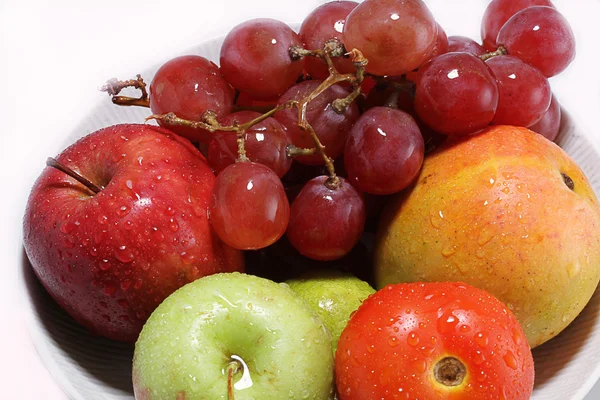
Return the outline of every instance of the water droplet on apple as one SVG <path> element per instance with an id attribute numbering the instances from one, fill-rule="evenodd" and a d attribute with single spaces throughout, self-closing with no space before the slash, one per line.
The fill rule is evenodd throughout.
<path id="1" fill-rule="evenodd" d="M 125 205 L 122 205 L 117 211 L 117 215 L 122 218 L 123 217 L 124 217 L 130 212 L 130 208 Z"/>
<path id="2" fill-rule="evenodd" d="M 165 211 L 165 213 L 167 216 L 171 216 L 175 215 L 175 209 L 170 206 L 168 206 Z"/>
<path id="3" fill-rule="evenodd" d="M 119 306 L 125 309 L 127 309 L 129 307 L 129 303 L 124 299 L 119 299 L 117 302 Z"/>
<path id="4" fill-rule="evenodd" d="M 131 285 L 131 280 L 129 279 L 123 279 L 125 280 L 121 281 L 120 286 L 121 290 L 125 291 L 129 290 L 129 289 Z"/>
<path id="5" fill-rule="evenodd" d="M 137 279 L 133 286 L 136 290 L 140 289 L 143 283 L 142 279 Z"/>
<path id="6" fill-rule="evenodd" d="M 129 251 L 125 245 L 123 245 L 119 247 L 115 253 L 115 258 L 116 256 L 117 260 L 123 263 L 128 263 L 132 262 L 135 258 L 134 253 L 133 255 L 131 251 Z"/>
<path id="7" fill-rule="evenodd" d="M 508 187 L 504 187 L 501 191 L 506 194 L 510 194 L 510 188 Z"/>
<path id="8" fill-rule="evenodd" d="M 180 255 L 182 259 L 183 263 L 188 265 L 193 263 L 195 259 L 195 255 L 186 252 L 182 252 Z"/>
<path id="9" fill-rule="evenodd" d="M 105 271 L 109 270 L 112 267 L 108 259 L 103 259 L 100 264 L 99 266 L 100 270 Z"/>
<path id="10" fill-rule="evenodd" d="M 117 318 L 121 321 L 124 322 L 129 322 L 130 320 L 129 316 L 127 315 L 121 315 Z"/>
<path id="11" fill-rule="evenodd" d="M 486 186 L 493 187 L 496 181 L 496 176 L 494 175 L 490 177 L 486 184 L 488 185 Z"/>
<path id="12" fill-rule="evenodd" d="M 60 227 L 60 230 L 62 233 L 69 234 L 73 232 L 76 228 L 78 226 L 74 223 L 70 222 L 65 222 L 67 223 L 63 223 Z"/>
<path id="13" fill-rule="evenodd" d="M 97 219 L 98 223 L 102 225 L 107 224 L 108 220 L 108 217 L 105 215 L 99 215 Z M 100 232 L 102 232 L 101 230 Z M 98 244 L 98 241 L 97 242 Z"/>
<path id="14" fill-rule="evenodd" d="M 171 218 L 169 222 L 169 228 L 172 232 L 176 232 L 179 230 L 179 226 L 177 222 L 177 221 L 172 218 Z"/>
<path id="15" fill-rule="evenodd" d="M 512 351 L 508 350 L 507 351 L 503 357 L 504 363 L 505 361 L 506 366 L 514 370 L 517 370 L 518 364 L 517 360 Z"/>
<path id="16" fill-rule="evenodd" d="M 487 336 L 486 334 L 482 332 L 477 332 L 474 337 L 474 341 L 481 347 L 484 348 L 488 345 L 489 341 Z"/>
<path id="17" fill-rule="evenodd" d="M 407 337 L 407 342 L 410 346 L 415 347 L 419 344 L 420 340 L 420 338 L 417 333 L 413 332 L 411 332 Z"/>
<path id="18" fill-rule="evenodd" d="M 110 322 L 111 320 L 110 316 L 107 314 L 102 314 L 102 317 L 105 321 Z"/>
<path id="19" fill-rule="evenodd" d="M 104 287 L 104 293 L 109 296 L 113 296 L 115 293 L 117 289 L 115 285 L 109 282 L 110 283 L 106 283 Z"/>

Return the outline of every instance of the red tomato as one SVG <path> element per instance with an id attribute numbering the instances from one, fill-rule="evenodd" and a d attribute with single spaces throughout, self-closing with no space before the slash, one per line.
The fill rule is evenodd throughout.
<path id="1" fill-rule="evenodd" d="M 497 299 L 484 291 L 461 283 L 415 283 L 390 285 L 368 298 L 351 318 L 339 341 L 335 362 L 336 381 L 340 400 L 418 399 L 425 400 L 443 399 L 496 400 L 529 399 L 533 391 L 534 367 L 532 355 L 524 333 L 513 314 Z"/>

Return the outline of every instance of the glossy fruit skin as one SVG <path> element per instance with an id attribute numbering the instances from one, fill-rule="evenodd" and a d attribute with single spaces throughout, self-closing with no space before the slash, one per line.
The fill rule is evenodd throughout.
<path id="1" fill-rule="evenodd" d="M 206 213 L 215 178 L 203 157 L 188 141 L 159 127 L 132 124 L 112 126 L 95 132 L 83 138 L 63 151 L 56 159 L 105 188 L 96 195 L 62 172 L 47 166 L 34 185 L 28 201 L 24 219 L 24 246 L 35 273 L 53 298 L 76 320 L 97 335 L 120 341 L 135 341 L 146 319 L 160 302 L 179 287 L 200 277 L 218 272 L 244 270 L 242 254 L 224 244 L 211 230 Z"/>
<path id="2" fill-rule="evenodd" d="M 291 205 L 290 222 L 286 235 L 290 242 L 302 255 L 317 260 L 334 260 L 343 257 L 357 244 L 363 231 L 366 217 L 364 200 L 359 192 L 344 178 L 339 178 L 341 182 L 340 187 L 336 189 L 330 189 L 325 184 L 327 176 L 319 176 L 306 183 Z"/>
<path id="3" fill-rule="evenodd" d="M 550 106 L 548 110 L 537 123 L 528 128 L 533 131 L 537 132 L 551 141 L 555 141 L 558 135 L 560 129 L 561 121 L 561 107 L 555 95 L 552 95 L 552 98 Z"/>
<path id="4" fill-rule="evenodd" d="M 309 306 L 316 312 L 332 335 L 332 348 L 334 357 L 336 351 L 339 338 L 351 315 L 362 303 L 369 296 L 376 292 L 368 283 L 359 279 L 351 274 L 332 269 L 320 269 L 308 272 L 286 281 L 290 288 L 306 301 Z"/>
<path id="5" fill-rule="evenodd" d="M 436 58 L 421 67 L 415 95 L 415 109 L 420 119 L 436 132 L 447 135 L 463 135 L 473 133 L 488 126 L 493 119 L 498 103 L 498 89 L 495 79 L 483 61 L 469 53 L 447 53 Z"/>
<path id="6" fill-rule="evenodd" d="M 433 50 L 430 58 L 434 58 L 449 51 L 449 45 L 448 38 L 444 30 L 440 24 L 436 22 L 437 30 L 436 41 L 435 41 Z"/>
<path id="7" fill-rule="evenodd" d="M 235 27 L 228 33 L 223 42 L 220 54 L 220 65 L 224 78 L 235 88 L 258 98 L 269 98 L 281 95 L 286 90 L 293 85 L 301 74 L 304 66 L 304 59 L 291 60 L 288 49 L 292 46 L 303 46 L 297 34 L 288 26 L 280 21 L 264 18 L 244 22 Z"/>
<path id="8" fill-rule="evenodd" d="M 549 108 L 552 95 L 549 80 L 537 69 L 512 56 L 504 55 L 488 59 L 486 63 L 494 75 L 498 86 L 499 97 L 498 106 L 492 123 L 498 125 L 511 125 L 527 127 L 532 125 L 539 121 Z"/>
<path id="9" fill-rule="evenodd" d="M 343 33 L 344 43 L 349 51 L 353 48 L 358 48 L 369 61 L 366 71 L 376 75 L 382 75 L 399 76 L 416 68 L 431 58 L 437 35 L 436 23 L 425 3 L 420 0 L 366 0 L 354 9 L 347 17 Z"/>
<path id="10" fill-rule="evenodd" d="M 345 97 L 350 93 L 347 89 L 339 85 L 333 85 L 307 105 L 307 119 L 313 128 L 321 142 L 326 147 L 325 151 L 328 156 L 334 159 L 341 155 L 348 132 L 360 115 L 357 105 L 353 102 L 343 113 L 339 114 L 332 108 L 331 103 L 336 99 Z M 310 134 L 298 127 L 298 112 L 296 108 L 282 110 L 273 116 L 286 128 L 292 144 L 300 148 L 314 148 L 315 144 Z M 282 104 L 289 100 L 300 100 L 312 92 L 320 85 L 321 81 L 317 80 L 311 80 L 302 82 L 292 87 L 280 97 L 278 104 Z M 295 157 L 295 160 L 301 163 L 311 165 L 324 165 L 323 158 L 319 155 Z"/>
<path id="11" fill-rule="evenodd" d="M 281 400 L 294 393 L 307 399 L 328 400 L 333 394 L 333 358 L 331 348 L 331 336 L 315 313 L 288 286 L 247 274 L 229 273 L 213 275 L 196 281 L 180 289 L 162 303 L 146 324 L 136 345 L 133 361 L 133 387 L 136 400 L 179 399 L 190 400 L 209 399 L 227 400 L 231 398 L 242 399 Z M 243 371 L 234 374 L 234 397 L 227 397 L 227 364 L 234 360 L 235 355 L 247 365 L 252 385 L 237 385 L 244 378 Z"/>
<path id="12" fill-rule="evenodd" d="M 481 37 L 485 48 L 490 51 L 495 51 L 497 48 L 496 40 L 498 33 L 502 27 L 513 15 L 526 8 L 533 6 L 545 6 L 554 7 L 550 0 L 492 0 L 487 7 L 482 19 L 481 32 Z"/>
<path id="13" fill-rule="evenodd" d="M 564 16 L 554 8 L 537 6 L 525 9 L 511 17 L 498 33 L 497 43 L 504 45 L 510 55 L 515 56 L 537 68 L 547 77 L 555 76 L 564 70 L 574 60 L 576 53 L 575 37 L 568 22 Z"/>
<path id="14" fill-rule="evenodd" d="M 246 155 L 250 160 L 267 166 L 280 177 L 284 176 L 290 168 L 293 160 L 286 153 L 286 149 L 290 142 L 285 129 L 280 123 L 273 118 L 268 118 L 247 130 L 244 136 Z M 238 156 L 237 134 L 233 132 L 215 132 L 209 144 L 207 156 L 209 165 L 214 169 L 216 174 L 235 162 Z M 253 111 L 240 111 L 221 118 L 220 123 L 224 126 L 230 126 L 236 121 L 240 124 L 248 122 L 262 115 Z"/>
<path id="15" fill-rule="evenodd" d="M 217 66 L 202 56 L 189 55 L 175 58 L 164 64 L 157 72 L 150 85 L 149 92 L 151 113 L 156 114 L 165 114 L 173 111 L 178 117 L 199 122 L 203 113 L 208 110 L 214 111 L 218 117 L 224 116 L 230 113 L 233 107 L 235 94 L 234 90 L 222 76 Z M 179 126 L 165 126 L 170 130 L 195 142 L 207 142 L 210 138 L 210 133 L 206 131 Z"/>
<path id="16" fill-rule="evenodd" d="M 367 193 L 383 195 L 396 193 L 405 188 L 415 179 L 419 172 L 424 158 L 424 141 L 416 121 L 408 113 L 387 107 L 375 107 L 365 112 L 358 120 L 353 127 L 346 142 L 344 154 L 344 160 L 349 181 L 360 190 Z"/>
<path id="17" fill-rule="evenodd" d="M 262 164 L 251 162 L 237 162 L 227 167 L 218 175 L 214 186 L 209 209 L 211 225 L 221 239 L 232 247 L 242 250 L 259 249 L 270 245 L 276 241 L 284 234 L 289 221 L 290 209 L 283 185 L 275 173 L 269 168 Z"/>
<path id="18" fill-rule="evenodd" d="M 342 42 L 342 34 L 346 17 L 358 4 L 357 2 L 344 0 L 326 3 L 314 9 L 304 20 L 300 28 L 299 35 L 305 49 L 313 50 L 322 49 L 325 43 L 331 39 L 337 39 Z M 324 61 L 316 57 L 307 57 L 305 61 L 306 72 L 313 78 L 322 80 L 327 78 L 329 74 L 327 67 Z M 351 73 L 356 70 L 349 58 L 334 57 L 333 62 L 337 70 L 341 73 Z"/>
<path id="19" fill-rule="evenodd" d="M 352 317 L 341 335 L 335 360 L 337 389 L 341 400 L 410 399 L 431 399 L 440 398 L 472 400 L 529 399 L 533 391 L 534 371 L 533 357 L 522 329 L 514 316 L 499 300 L 482 290 L 457 282 L 391 284 L 366 299 Z M 436 380 L 434 370 L 435 363 L 446 357 L 455 357 L 466 367 L 467 373 L 462 383 L 456 386 L 447 386 Z"/>
<path id="20" fill-rule="evenodd" d="M 484 289 L 500 299 L 514 313 L 524 329 L 531 347 L 536 347 L 557 335 L 579 314 L 594 292 L 600 279 L 600 204 L 582 169 L 558 146 L 526 128 L 507 126 L 492 126 L 480 133 L 466 138 L 451 138 L 427 156 L 415 185 L 388 203 L 379 225 L 374 261 L 376 289 L 398 282 L 459 281 Z M 563 173 L 573 180 L 573 190 L 565 184 Z"/>
<path id="21" fill-rule="evenodd" d="M 464 36 L 449 36 L 448 39 L 448 52 L 467 52 L 472 54 L 478 57 L 488 52 L 485 48 L 478 43 L 472 39 Z"/>

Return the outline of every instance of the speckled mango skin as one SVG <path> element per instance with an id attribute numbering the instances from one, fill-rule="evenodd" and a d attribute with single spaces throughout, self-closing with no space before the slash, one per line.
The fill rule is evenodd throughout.
<path id="1" fill-rule="evenodd" d="M 554 337 L 573 321 L 590 299 L 600 279 L 600 205 L 586 177 L 576 163 L 559 146 L 524 128 L 497 125 L 475 136 L 450 141 L 426 157 L 422 170 L 414 186 L 402 193 L 389 204 L 382 218 L 376 245 L 374 264 L 375 281 L 378 289 L 392 283 L 423 281 L 462 281 L 488 291 L 502 301 L 513 311 L 523 328 L 532 349 Z M 573 180 L 573 191 L 564 183 L 563 172 Z"/>
<path id="2" fill-rule="evenodd" d="M 333 358 L 330 333 L 307 303 L 287 286 L 259 277 L 234 272 L 210 275 L 183 286 L 166 299 L 152 314 L 144 326 L 135 347 L 133 363 L 133 386 L 136 400 L 228 400 L 226 371 L 232 355 L 241 357 L 248 366 L 252 386 L 235 391 L 235 400 L 280 400 L 287 399 L 328 400 L 333 396 Z M 234 382 L 239 382 L 243 375 L 241 370 L 234 377 Z"/>

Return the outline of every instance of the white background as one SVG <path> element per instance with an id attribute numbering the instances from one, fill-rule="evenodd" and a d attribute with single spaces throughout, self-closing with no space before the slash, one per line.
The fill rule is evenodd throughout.
<path id="1" fill-rule="evenodd" d="M 25 322 L 27 310 L 25 300 L 20 295 L 20 277 L 18 260 L 22 251 L 20 225 L 29 188 L 43 167 L 45 159 L 58 153 L 64 137 L 97 101 L 108 101 L 107 97 L 96 90 L 106 79 L 115 76 L 127 78 L 149 65 L 176 55 L 202 41 L 224 34 L 238 22 L 255 17 L 273 17 L 288 22 L 299 22 L 322 0 L 196 0 L 192 1 L 124 0 L 77 1 L 59 0 L 0 0 L 0 224 L 2 261 L 0 265 L 0 391 L 2 399 L 66 399 L 41 363 L 30 341 Z M 568 18 L 577 36 L 578 58 L 566 72 L 552 81 L 553 88 L 559 99 L 600 148 L 600 131 L 597 118 L 600 113 L 600 79 L 599 68 L 600 32 L 597 19 L 600 14 L 600 0 L 556 0 L 557 6 Z M 461 34 L 479 39 L 479 23 L 487 0 L 426 0 L 448 35 Z M 600 387 L 596 387 L 587 399 L 600 399 Z"/>

